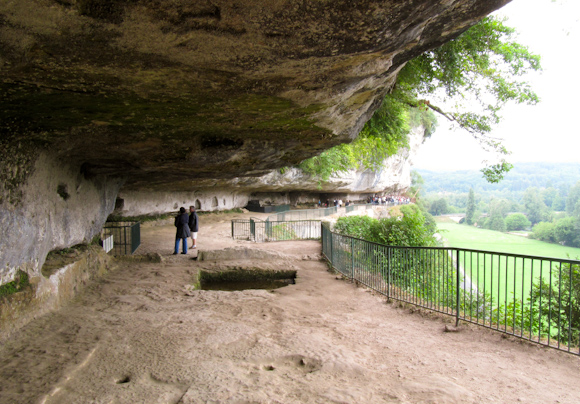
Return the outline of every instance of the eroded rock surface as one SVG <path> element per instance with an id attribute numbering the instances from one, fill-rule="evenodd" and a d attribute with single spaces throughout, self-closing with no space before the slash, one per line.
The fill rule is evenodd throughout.
<path id="1" fill-rule="evenodd" d="M 195 188 L 225 187 L 225 182 L 235 181 L 234 189 L 256 186 L 251 177 L 263 176 L 276 168 L 293 165 L 338 143 L 353 140 L 395 80 L 396 74 L 407 60 L 458 35 L 487 14 L 510 0 L 331 0 L 207 0 L 5 0 L 0 2 L 0 221 L 0 283 L 12 280 L 18 268 L 37 275 L 48 250 L 90 240 L 99 230 L 114 206 L 118 190 L 154 192 L 191 192 Z M 221 189 L 231 194 L 231 204 L 239 203 L 245 196 Z M 207 197 L 218 206 L 226 200 L 215 195 Z"/>
<path id="2" fill-rule="evenodd" d="M 190 1 L 100 0 L 11 0 L 0 2 L 0 99 L 0 134 L 13 147 L 22 141 L 51 150 L 60 158 L 83 167 L 91 173 L 126 177 L 126 189 L 188 190 L 192 176 L 199 181 L 263 174 L 270 169 L 291 165 L 334 145 L 353 139 L 394 81 L 397 71 L 411 58 L 454 37 L 488 13 L 508 2 L 504 0 L 317 1 L 247 0 Z"/>
<path id="3" fill-rule="evenodd" d="M 245 207 L 250 200 L 258 200 L 264 203 L 279 204 L 317 204 L 318 200 L 328 194 L 339 196 L 345 200 L 354 200 L 365 199 L 365 194 L 383 193 L 395 195 L 406 192 L 411 185 L 411 165 L 424 139 L 424 127 L 416 127 L 409 136 L 409 148 L 403 148 L 396 154 L 386 159 L 380 170 L 351 169 L 345 172 L 334 173 L 327 181 L 307 174 L 298 168 L 287 168 L 283 170 L 273 170 L 263 176 L 255 177 L 239 177 L 231 180 L 225 179 L 216 180 L 213 187 L 202 187 L 195 178 L 191 182 L 191 190 L 187 192 L 176 192 L 121 190 L 119 195 L 116 213 L 126 216 L 134 216 L 177 211 L 180 206 L 195 206 L 199 210 L 224 210 Z"/>

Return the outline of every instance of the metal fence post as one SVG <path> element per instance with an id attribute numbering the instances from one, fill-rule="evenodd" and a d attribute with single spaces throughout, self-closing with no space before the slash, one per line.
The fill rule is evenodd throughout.
<path id="1" fill-rule="evenodd" d="M 455 326 L 457 327 L 459 322 L 460 296 L 460 265 L 459 250 L 456 250 L 456 322 Z"/>
<path id="2" fill-rule="evenodd" d="M 354 255 L 355 257 L 354 250 L 354 238 L 351 238 L 351 280 L 354 280 L 355 262 Z"/>
<path id="3" fill-rule="evenodd" d="M 391 249 L 387 247 L 387 283 L 388 281 L 387 288 L 387 298 L 390 299 L 390 292 L 392 280 L 391 277 Z"/>
<path id="4" fill-rule="evenodd" d="M 334 235 L 332 231 L 329 231 L 330 249 L 330 257 L 331 268 L 335 267 L 334 266 L 334 256 L 333 241 Z"/>

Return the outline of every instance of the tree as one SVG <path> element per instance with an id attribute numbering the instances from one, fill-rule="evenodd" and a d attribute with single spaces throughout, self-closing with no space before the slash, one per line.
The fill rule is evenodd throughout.
<path id="1" fill-rule="evenodd" d="M 406 205 L 401 208 L 403 215 L 402 219 L 396 218 L 387 218 L 378 220 L 372 231 L 373 236 L 373 240 L 382 244 L 401 246 L 432 246 L 436 244 L 434 236 L 435 229 L 426 225 L 425 217 L 417 206 L 413 205 Z"/>
<path id="2" fill-rule="evenodd" d="M 502 21 L 492 17 L 487 17 L 455 39 L 410 61 L 402 70 L 396 84 L 394 95 L 410 105 L 417 106 L 423 105 L 470 132 L 485 147 L 490 148 L 504 155 L 509 153 L 501 143 L 487 135 L 500 119 L 499 111 L 509 100 L 521 103 L 536 104 L 539 99 L 528 84 L 520 79 L 523 74 L 529 71 L 540 70 L 540 57 L 529 52 L 527 48 L 513 41 L 514 29 L 504 26 Z M 483 172 L 487 180 L 497 183 L 512 166 L 503 159 L 500 163 L 488 166 Z M 445 111 L 435 103 L 454 98 L 455 102 L 450 111 Z M 470 105 L 469 109 L 465 109 L 463 105 Z M 480 108 L 475 108 L 473 104 L 478 104 Z M 421 99 L 427 96 L 430 100 Z"/>
<path id="3" fill-rule="evenodd" d="M 554 211 L 558 212 L 565 211 L 566 203 L 565 199 L 563 198 L 558 194 L 554 199 L 551 206 Z"/>
<path id="4" fill-rule="evenodd" d="M 506 231 L 506 227 L 504 219 L 499 211 L 494 211 L 486 222 L 486 227 L 492 230 L 497 231 L 504 232 Z"/>
<path id="5" fill-rule="evenodd" d="M 448 213 L 449 209 L 448 203 L 447 202 L 444 198 L 440 198 L 432 203 L 429 210 L 429 213 L 436 216 Z"/>
<path id="6" fill-rule="evenodd" d="M 553 223 L 545 222 L 540 222 L 534 226 L 532 230 L 533 232 L 531 237 L 538 240 L 552 243 L 556 242 L 555 231 L 555 227 Z"/>
<path id="7" fill-rule="evenodd" d="M 566 211 L 569 216 L 574 216 L 577 205 L 580 200 L 580 180 L 575 185 L 570 188 L 566 201 Z"/>
<path id="8" fill-rule="evenodd" d="M 346 171 L 350 169 L 369 169 L 377 171 L 381 169 L 385 159 L 397 153 L 400 149 L 408 146 L 408 135 L 411 130 L 410 122 L 414 119 L 425 128 L 424 135 L 429 135 L 434 128 L 436 119 L 431 111 L 424 111 L 414 112 L 412 119 L 409 107 L 393 97 L 385 97 L 381 105 L 363 128 L 356 139 L 351 144 L 341 144 L 325 151 L 318 155 L 303 161 L 297 166 L 302 170 L 325 181 L 329 179 L 332 174 Z M 417 116 L 425 116 L 417 119 Z"/>
<path id="9" fill-rule="evenodd" d="M 354 159 L 346 159 L 353 164 L 369 168 L 374 167 L 404 145 L 410 126 L 421 124 L 425 130 L 425 137 L 433 133 L 436 121 L 433 112 L 448 119 L 468 131 L 481 142 L 484 147 L 493 149 L 504 155 L 509 153 L 498 141 L 487 136 L 493 125 L 500 121 L 499 111 L 509 101 L 534 104 L 539 99 L 527 83 L 520 78 L 529 71 L 540 70 L 540 57 L 529 52 L 527 48 L 513 41 L 512 37 L 515 31 L 496 18 L 487 17 L 467 30 L 460 36 L 436 49 L 428 51 L 407 63 L 399 73 L 394 88 L 385 97 L 382 105 L 365 125 L 356 141 L 352 143 Z M 340 170 L 344 160 L 340 159 L 336 167 L 320 168 L 321 164 L 332 164 L 331 159 L 314 157 L 314 163 L 300 164 L 301 168 L 312 174 L 327 173 L 333 169 Z M 491 182 L 498 182 L 512 166 L 503 160 L 482 170 L 486 179 Z M 453 100 L 454 105 L 448 112 L 436 104 L 444 99 Z"/>
<path id="10" fill-rule="evenodd" d="M 538 223 L 546 218 L 547 208 L 537 188 L 528 188 L 525 192 L 523 196 L 523 200 L 526 213 L 529 220 L 534 224 Z"/>
<path id="11" fill-rule="evenodd" d="M 416 198 L 420 196 L 421 190 L 424 185 L 424 180 L 422 176 L 420 175 L 418 171 L 412 169 L 411 174 L 411 186 L 409 190 L 410 194 L 414 197 Z"/>
<path id="12" fill-rule="evenodd" d="M 507 231 L 511 231 L 524 230 L 531 226 L 531 222 L 527 219 L 525 215 L 521 213 L 517 213 L 509 215 L 505 218 L 505 223 Z"/>
<path id="13" fill-rule="evenodd" d="M 553 205 L 555 200 L 558 196 L 558 192 L 555 188 L 551 187 L 550 187 L 543 189 L 541 193 L 544 202 L 547 207 L 554 209 Z"/>
<path id="14" fill-rule="evenodd" d="M 577 219 L 573 217 L 567 217 L 556 221 L 554 231 L 554 236 L 557 242 L 562 243 L 568 246 L 580 247 L 580 235 L 576 226 Z"/>
<path id="15" fill-rule="evenodd" d="M 470 188 L 468 196 L 468 200 L 466 210 L 466 215 L 465 220 L 468 225 L 472 225 L 475 211 L 475 194 L 473 190 L 473 188 Z"/>
<path id="16" fill-rule="evenodd" d="M 489 218 L 485 222 L 484 227 L 492 230 L 504 232 L 506 229 L 504 218 L 509 210 L 510 202 L 506 200 L 502 199 L 492 199 L 489 204 Z"/>

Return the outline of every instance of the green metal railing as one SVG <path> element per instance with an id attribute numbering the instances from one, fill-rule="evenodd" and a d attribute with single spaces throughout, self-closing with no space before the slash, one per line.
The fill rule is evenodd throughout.
<path id="1" fill-rule="evenodd" d="M 320 239 L 321 235 L 320 220 L 299 220 L 271 221 L 254 218 L 248 219 L 235 219 L 231 221 L 232 231 L 232 238 L 236 239 L 254 241 L 258 242 L 273 241 L 304 240 L 311 239 Z"/>
<path id="2" fill-rule="evenodd" d="M 580 355 L 580 261 L 454 248 L 432 247 L 400 247 L 383 245 L 331 232 L 326 224 L 322 224 L 322 253 L 337 271 L 383 294 L 389 298 L 405 302 L 456 317 L 456 324 L 461 320 L 540 344 Z"/>
<path id="3" fill-rule="evenodd" d="M 113 236 L 113 247 L 111 251 L 113 255 L 132 255 L 140 245 L 140 222 L 106 222 L 103 229 L 105 237 Z"/>
<path id="4" fill-rule="evenodd" d="M 320 230 L 320 220 L 313 220 L 339 213 L 346 213 L 371 209 L 385 209 L 393 204 L 354 204 L 341 208 L 335 207 L 287 211 L 271 215 L 264 220 L 253 217 L 249 219 L 231 219 L 231 230 L 232 238 L 242 240 L 249 240 L 258 242 L 284 240 L 318 239 L 321 237 Z"/>
<path id="5" fill-rule="evenodd" d="M 327 207 L 329 208 L 309 209 L 291 210 L 274 214 L 269 216 L 266 221 L 278 222 L 298 220 L 309 220 L 323 217 L 331 215 L 339 212 L 339 209 L 336 207 Z"/>
<path id="6" fill-rule="evenodd" d="M 265 221 L 277 221 L 300 220 L 309 220 L 332 215 L 338 213 L 349 213 L 354 211 L 358 211 L 370 209 L 383 209 L 396 205 L 392 203 L 385 204 L 353 204 L 339 208 L 334 206 L 326 208 L 294 210 L 289 210 L 271 215 Z"/>

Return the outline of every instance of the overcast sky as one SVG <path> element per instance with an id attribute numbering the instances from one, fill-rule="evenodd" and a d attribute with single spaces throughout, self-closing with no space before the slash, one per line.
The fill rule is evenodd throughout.
<path id="1" fill-rule="evenodd" d="M 502 111 L 503 121 L 492 131 L 491 136 L 503 138 L 503 144 L 513 153 L 506 159 L 514 164 L 521 162 L 580 162 L 580 63 L 580 0 L 514 0 L 495 14 L 509 18 L 505 24 L 517 29 L 518 34 L 517 41 L 527 46 L 534 53 L 541 55 L 543 71 L 526 77 L 542 101 L 535 106 L 521 105 L 509 105 Z M 464 130 L 448 130 L 444 117 L 438 117 L 439 127 L 430 139 L 426 140 L 414 161 L 414 168 L 441 170 L 481 169 L 483 160 L 493 161 L 495 155 L 483 152 L 477 142 Z"/>

